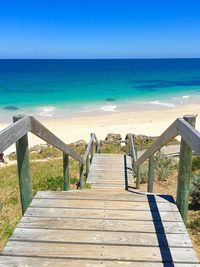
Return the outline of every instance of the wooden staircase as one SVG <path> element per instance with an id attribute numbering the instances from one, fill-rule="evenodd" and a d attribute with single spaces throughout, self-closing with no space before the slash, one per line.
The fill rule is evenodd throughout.
<path id="1" fill-rule="evenodd" d="M 150 267 L 196 267 L 200 267 L 190 239 L 178 209 L 169 196 L 161 196 L 135 191 L 128 186 L 132 180 L 131 161 L 129 157 L 124 155 L 102 154 L 95 154 L 90 169 L 88 180 L 91 184 L 91 189 L 62 192 L 38 192 L 32 201 L 0 256 L 0 266 L 59 266 L 76 267 L 80 266 L 95 267 L 117 267 L 121 266 Z"/>

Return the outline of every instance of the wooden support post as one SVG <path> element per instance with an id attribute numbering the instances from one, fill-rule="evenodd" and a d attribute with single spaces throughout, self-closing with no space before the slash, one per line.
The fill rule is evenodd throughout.
<path id="1" fill-rule="evenodd" d="M 93 159 L 94 153 L 94 142 L 92 142 L 91 147 L 91 155 L 90 162 L 91 164 Z M 92 133 L 91 136 L 92 138 Z"/>
<path id="2" fill-rule="evenodd" d="M 19 182 L 20 196 L 21 202 L 22 214 L 24 214 L 29 205 L 32 200 L 32 187 L 30 173 L 29 151 L 28 146 L 28 137 L 26 133 L 24 136 L 19 139 L 16 143 L 16 153 L 17 157 L 18 173 Z M 14 116 L 13 118 L 13 122 L 15 122 L 21 119 L 22 118 L 21 114 L 20 116 Z"/>
<path id="3" fill-rule="evenodd" d="M 70 190 L 70 181 L 69 166 L 69 156 L 67 154 L 63 153 L 63 168 L 64 184 L 64 191 Z"/>
<path id="4" fill-rule="evenodd" d="M 185 224 L 187 223 L 188 206 L 190 187 L 191 174 L 192 164 L 192 150 L 182 138 L 181 141 L 180 152 L 179 167 L 178 180 L 177 189 L 177 193 L 176 202 Z M 191 126 L 195 127 L 196 116 L 192 115 L 188 115 L 183 117 Z"/>
<path id="5" fill-rule="evenodd" d="M 98 143 L 96 140 L 95 147 L 95 153 L 98 153 L 99 148 Z"/>
<path id="6" fill-rule="evenodd" d="M 79 163 L 79 167 L 80 181 L 80 189 L 83 189 L 85 185 L 84 169 L 84 164 Z"/>
<path id="7" fill-rule="evenodd" d="M 154 155 L 152 155 L 149 157 L 149 161 L 148 174 L 148 183 L 147 192 L 148 192 L 152 193 L 153 191 L 154 174 Z"/>
<path id="8" fill-rule="evenodd" d="M 136 189 L 140 189 L 140 166 L 139 165 L 135 167 L 136 166 L 134 166 L 136 177 Z M 135 146 L 135 147 L 136 159 L 137 157 L 137 146 Z"/>
<path id="9" fill-rule="evenodd" d="M 98 153 L 100 154 L 102 151 L 102 145 L 103 145 L 101 141 L 99 141 L 99 149 Z"/>
<path id="10" fill-rule="evenodd" d="M 86 180 L 88 177 L 90 167 L 90 163 L 89 154 L 86 159 Z M 85 150 L 87 150 L 88 145 L 86 144 Z"/>

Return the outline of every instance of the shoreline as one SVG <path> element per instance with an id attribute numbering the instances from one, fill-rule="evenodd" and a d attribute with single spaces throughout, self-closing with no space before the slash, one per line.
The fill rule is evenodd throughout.
<path id="1" fill-rule="evenodd" d="M 140 99 L 118 100 L 114 98 L 109 98 L 104 101 L 85 103 L 62 104 L 50 104 L 25 107 L 18 107 L 18 105 L 4 106 L 0 106 L 0 124 L 5 124 L 9 121 L 12 122 L 12 116 L 18 114 L 30 114 L 39 120 L 46 120 L 50 119 L 59 120 L 84 117 L 102 116 L 106 116 L 115 113 L 124 113 L 149 111 L 153 111 L 175 109 L 180 108 L 191 105 L 198 105 L 200 102 L 200 94 L 184 94 L 182 91 L 181 94 L 173 95 L 175 96 L 170 95 L 170 98 L 168 95 L 144 99 L 142 98 Z"/>
<path id="2" fill-rule="evenodd" d="M 190 104 L 173 108 L 169 108 L 152 110 L 121 112 L 113 112 L 108 114 L 102 115 L 86 116 L 88 115 L 77 117 L 56 119 L 54 118 L 47 118 L 37 119 L 65 143 L 71 143 L 80 140 L 88 141 L 90 137 L 90 132 L 95 132 L 98 139 L 104 139 L 108 133 L 120 133 L 124 139 L 127 133 L 142 134 L 150 136 L 158 136 L 177 118 L 188 114 L 199 115 L 200 113 L 200 104 Z M 29 147 L 39 144 L 47 143 L 30 133 L 29 134 Z M 6 155 L 14 151 L 15 151 L 15 145 L 13 145 L 4 152 Z M 0 131 L 11 124 L 12 123 L 0 123 Z M 197 117 L 196 125 L 196 129 L 200 131 L 200 118 Z"/>

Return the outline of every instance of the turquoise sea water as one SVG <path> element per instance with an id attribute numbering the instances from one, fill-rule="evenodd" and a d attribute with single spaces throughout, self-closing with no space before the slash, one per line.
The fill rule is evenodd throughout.
<path id="1" fill-rule="evenodd" d="M 136 60 L 0 60 L 0 121 L 11 116 L 15 113 L 22 113 L 31 114 L 42 117 L 61 116 L 84 113 L 122 111 L 127 109 L 132 110 L 139 108 L 139 104 L 169 107 L 174 107 L 189 102 L 200 102 L 200 59 L 151 59 L 145 60 L 140 59 Z"/>

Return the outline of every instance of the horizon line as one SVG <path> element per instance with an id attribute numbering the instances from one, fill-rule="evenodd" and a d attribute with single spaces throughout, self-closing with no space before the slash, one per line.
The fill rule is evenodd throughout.
<path id="1" fill-rule="evenodd" d="M 200 59 L 200 57 L 148 57 L 144 57 L 139 58 L 0 58 L 0 60 L 155 60 L 170 59 L 168 60 L 177 59 Z"/>

